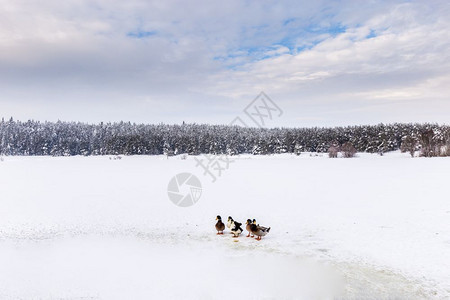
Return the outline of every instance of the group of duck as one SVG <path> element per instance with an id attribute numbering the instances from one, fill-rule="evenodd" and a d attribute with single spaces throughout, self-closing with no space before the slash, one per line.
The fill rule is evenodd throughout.
<path id="1" fill-rule="evenodd" d="M 251 220 L 252 219 L 247 219 L 246 224 L 246 229 L 248 233 L 247 237 L 252 237 L 256 236 L 256 240 L 261 240 L 261 237 L 267 235 L 271 228 L 269 227 L 259 226 L 261 225 L 257 224 L 255 219 Z M 226 227 L 229 228 L 234 237 L 238 237 L 244 231 L 241 227 L 242 223 L 235 221 L 230 215 L 227 222 Z M 220 214 L 216 218 L 217 221 L 215 225 L 216 230 L 218 235 L 223 234 L 225 229 L 225 224 L 223 223 Z"/>

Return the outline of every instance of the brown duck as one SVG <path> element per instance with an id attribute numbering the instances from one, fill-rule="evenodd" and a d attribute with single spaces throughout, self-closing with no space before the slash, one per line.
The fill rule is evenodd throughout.
<path id="1" fill-rule="evenodd" d="M 264 227 L 256 224 L 256 220 L 254 219 L 252 223 L 250 224 L 249 228 L 251 233 L 257 236 L 256 240 L 261 240 L 261 237 L 267 235 L 269 232 L 271 228 L 269 227 Z M 250 220 L 247 220 L 247 224 L 249 221 Z"/>
<path id="2" fill-rule="evenodd" d="M 217 222 L 215 225 L 216 231 L 217 229 L 217 234 L 220 235 L 218 234 L 223 234 L 224 228 L 225 230 L 225 225 L 222 221 L 221 216 L 218 215 L 216 218 Z"/>
<path id="3" fill-rule="evenodd" d="M 254 236 L 252 232 L 251 231 L 251 227 L 252 221 L 249 219 L 247 219 L 246 224 L 246 229 L 248 232 L 248 233 L 247 237 L 251 237 L 253 238 Z"/>

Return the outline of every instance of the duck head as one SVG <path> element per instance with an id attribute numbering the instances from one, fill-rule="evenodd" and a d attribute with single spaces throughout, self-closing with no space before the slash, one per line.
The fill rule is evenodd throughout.
<path id="1" fill-rule="evenodd" d="M 219 215 L 217 215 L 216 220 L 220 220 L 221 222 L 221 216 Z"/>

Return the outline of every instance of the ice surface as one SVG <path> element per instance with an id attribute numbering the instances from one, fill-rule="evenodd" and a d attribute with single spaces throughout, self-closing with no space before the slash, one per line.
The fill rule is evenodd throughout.
<path id="1" fill-rule="evenodd" d="M 192 156 L 183 161 L 180 157 L 146 156 L 125 157 L 121 160 L 111 160 L 107 157 L 6 157 L 0 165 L 0 299 L 147 299 L 152 298 L 199 299 L 264 299 L 383 298 L 450 298 L 450 203 L 448 196 L 450 160 L 446 158 L 410 158 L 408 154 L 390 153 L 383 156 L 362 154 L 353 159 L 330 159 L 323 155 L 238 156 L 214 183 L 197 168 Z M 168 198 L 167 187 L 171 178 L 181 172 L 191 172 L 201 180 L 203 188 L 201 198 L 194 206 L 183 208 L 175 206 Z M 271 232 L 259 242 L 244 236 L 234 239 L 227 233 L 217 236 L 214 228 L 215 218 L 219 213 L 225 220 L 229 215 L 241 222 L 254 217 L 259 223 L 272 227 Z"/>

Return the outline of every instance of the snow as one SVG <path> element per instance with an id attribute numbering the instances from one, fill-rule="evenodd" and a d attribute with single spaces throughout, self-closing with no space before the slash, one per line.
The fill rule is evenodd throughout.
<path id="1" fill-rule="evenodd" d="M 110 160 L 108 156 L 92 157 L 5 157 L 0 165 L 0 299 L 138 299 L 161 298 L 204 299 L 254 299 L 287 298 L 291 299 L 418 298 L 450 298 L 450 203 L 448 199 L 450 160 L 446 158 L 413 158 L 395 151 L 383 156 L 360 153 L 353 159 L 332 159 L 320 154 L 259 156 L 239 155 L 214 183 L 195 163 L 194 157 L 126 156 L 119 160 Z M 168 198 L 167 185 L 172 177 L 181 172 L 191 172 L 199 178 L 203 188 L 201 198 L 195 205 L 185 208 L 175 206 Z M 214 224 L 218 213 L 225 220 L 229 215 L 243 223 L 249 218 L 256 218 L 261 225 L 272 226 L 270 233 L 259 242 L 244 235 L 234 240 L 227 229 L 224 235 L 216 235 Z"/>

